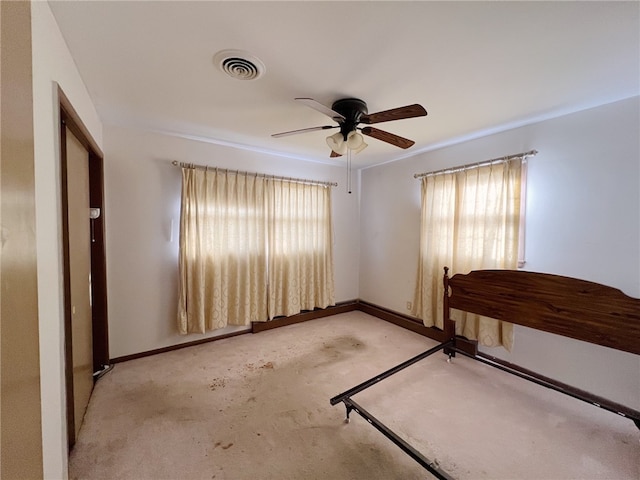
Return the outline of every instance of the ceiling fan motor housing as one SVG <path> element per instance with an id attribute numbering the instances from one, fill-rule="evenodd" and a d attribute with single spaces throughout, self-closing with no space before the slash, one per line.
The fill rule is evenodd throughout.
<path id="1" fill-rule="evenodd" d="M 346 98 L 335 101 L 332 105 L 332 110 L 344 116 L 345 120 L 340 125 L 340 130 L 346 142 L 349 133 L 355 130 L 358 123 L 360 123 L 360 118 L 364 115 L 368 114 L 367 106 L 365 102 L 356 98 Z"/>

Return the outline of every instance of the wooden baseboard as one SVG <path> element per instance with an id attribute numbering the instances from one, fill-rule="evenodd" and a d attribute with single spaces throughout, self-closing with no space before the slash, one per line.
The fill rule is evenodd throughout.
<path id="1" fill-rule="evenodd" d="M 123 356 L 110 359 L 111 364 L 119 363 L 127 361 L 145 357 L 167 352 L 211 342 L 249 333 L 252 331 L 249 329 L 230 333 L 213 337 L 210 337 L 193 341 L 182 343 L 148 351 Z"/>
<path id="2" fill-rule="evenodd" d="M 358 303 L 358 310 L 417 333 L 442 343 L 447 340 L 444 331 L 433 327 L 425 327 L 419 319 L 406 315 L 360 300 Z"/>
<path id="3" fill-rule="evenodd" d="M 316 309 L 312 311 L 301 312 L 301 313 L 287 317 L 276 318 L 270 321 L 262 322 L 252 322 L 252 333 L 257 333 L 268 330 L 281 327 L 303 322 L 319 318 L 325 317 L 356 310 L 358 309 L 359 300 L 352 300 L 338 303 L 334 306 L 330 306 L 324 309 Z"/>

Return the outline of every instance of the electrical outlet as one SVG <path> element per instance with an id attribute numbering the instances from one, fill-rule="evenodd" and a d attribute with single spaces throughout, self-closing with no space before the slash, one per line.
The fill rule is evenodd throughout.
<path id="1" fill-rule="evenodd" d="M 407 300 L 406 305 L 407 310 L 411 310 L 412 308 L 412 302 L 408 301 Z"/>

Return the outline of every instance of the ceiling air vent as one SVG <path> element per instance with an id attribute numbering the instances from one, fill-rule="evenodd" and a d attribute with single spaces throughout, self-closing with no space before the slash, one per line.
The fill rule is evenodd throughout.
<path id="1" fill-rule="evenodd" d="M 217 53 L 214 57 L 214 63 L 225 73 L 233 78 L 241 80 L 251 80 L 256 79 L 263 75 L 265 71 L 265 67 L 262 61 L 247 52 L 236 50 L 224 50 Z"/>

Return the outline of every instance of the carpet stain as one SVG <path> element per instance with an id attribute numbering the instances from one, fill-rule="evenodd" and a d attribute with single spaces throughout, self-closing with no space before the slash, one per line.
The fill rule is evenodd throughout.
<path id="1" fill-rule="evenodd" d="M 226 383 L 226 379 L 224 378 L 214 378 L 209 386 L 209 387 L 211 391 L 215 391 L 217 388 L 221 388 L 225 387 Z"/>
<path id="2" fill-rule="evenodd" d="M 358 338 L 351 336 L 341 336 L 337 337 L 330 342 L 323 342 L 323 350 L 332 350 L 339 351 L 343 353 L 349 353 L 355 350 L 360 350 L 366 348 L 366 345 Z"/>
<path id="3" fill-rule="evenodd" d="M 218 447 L 220 447 L 224 450 L 226 450 L 233 446 L 234 445 L 232 442 L 226 445 L 223 445 L 222 442 L 216 442 L 214 445 L 214 449 Z"/>
<path id="4" fill-rule="evenodd" d="M 245 369 L 249 370 L 250 371 L 254 371 L 257 369 L 274 369 L 274 363 L 270 361 L 265 363 L 261 365 L 256 366 L 254 363 L 249 363 L 245 364 Z"/>

